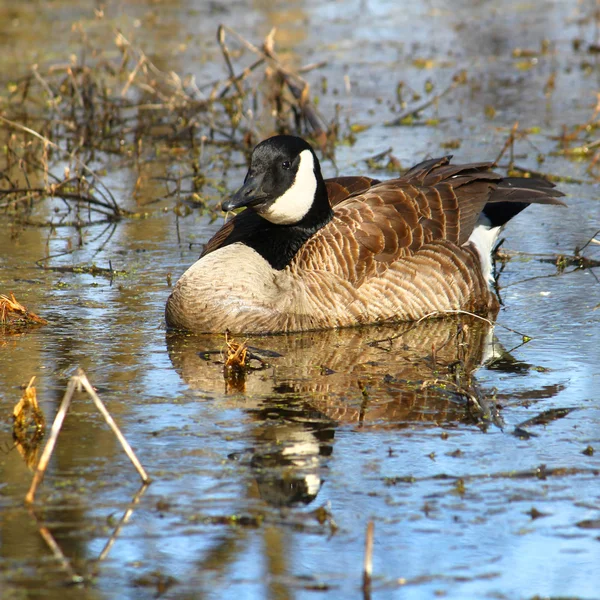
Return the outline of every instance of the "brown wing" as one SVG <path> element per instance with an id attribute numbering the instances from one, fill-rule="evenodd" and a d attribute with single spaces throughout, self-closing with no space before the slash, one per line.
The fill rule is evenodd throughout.
<path id="1" fill-rule="evenodd" d="M 224 224 L 205 245 L 201 254 L 200 258 L 221 247 L 233 233 L 235 228 L 235 217 Z"/>
<path id="2" fill-rule="evenodd" d="M 345 176 L 325 180 L 330 205 L 333 207 L 349 197 L 357 194 L 366 192 L 372 186 L 381 182 L 372 178 L 360 176 Z"/>
<path id="3" fill-rule="evenodd" d="M 294 260 L 300 269 L 328 269 L 359 287 L 367 277 L 380 275 L 399 258 L 412 255 L 427 243 L 441 239 L 461 246 L 468 240 L 485 205 L 490 202 L 522 202 L 526 196 L 527 202 L 560 203 L 554 196 L 562 195 L 545 182 L 521 179 L 519 188 L 510 180 L 505 186 L 501 176 L 489 170 L 491 163 L 475 163 L 464 165 L 450 165 L 450 157 L 425 161 L 414 167 L 401 177 L 371 186 L 363 193 L 349 197 L 336 205 L 334 219 L 305 244 Z"/>

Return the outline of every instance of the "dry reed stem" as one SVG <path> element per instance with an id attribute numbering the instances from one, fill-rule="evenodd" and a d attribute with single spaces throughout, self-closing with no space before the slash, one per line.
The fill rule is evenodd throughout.
<path id="1" fill-rule="evenodd" d="M 300 109 L 313 130 L 313 134 L 322 146 L 325 146 L 327 126 L 323 118 L 309 99 L 310 86 L 298 73 L 294 73 L 285 68 L 282 64 L 274 50 L 274 41 L 275 29 L 273 29 L 265 39 L 263 46 L 264 53 L 271 59 L 285 82 L 288 88 L 297 102 Z"/>
<path id="2" fill-rule="evenodd" d="M 219 25 L 217 33 L 217 40 L 219 44 L 227 66 L 229 73 L 229 80 L 232 81 L 236 88 L 240 97 L 244 97 L 244 93 L 239 80 L 236 76 L 232 63 L 230 53 L 225 41 L 225 30 L 223 25 Z"/>
<path id="3" fill-rule="evenodd" d="M 298 73 L 290 70 L 284 66 L 274 50 L 274 42 L 275 28 L 273 28 L 265 38 L 262 49 L 249 42 L 234 30 L 224 25 L 219 25 L 218 39 L 231 75 L 230 79 L 235 77 L 229 56 L 229 52 L 225 43 L 225 33 L 229 33 L 239 41 L 246 48 L 268 62 L 272 69 L 280 75 L 297 103 L 298 107 L 310 125 L 316 139 L 323 146 L 326 140 L 326 133 L 328 128 L 323 118 L 309 99 L 310 85 Z M 235 83 L 238 88 L 238 93 L 242 93 L 237 78 Z M 321 66 L 325 63 L 317 63 L 317 66 Z"/>
<path id="4" fill-rule="evenodd" d="M 365 544 L 365 551 L 363 567 L 363 590 L 365 593 L 370 590 L 372 577 L 372 561 L 374 538 L 374 523 L 371 519 L 367 525 Z"/>
<path id="5" fill-rule="evenodd" d="M 247 346 L 245 341 L 240 343 L 236 342 L 232 337 L 230 340 L 226 334 L 227 354 L 225 363 L 225 367 L 233 369 L 235 368 L 243 370 L 246 366 L 247 350 L 248 352 Z"/>
<path id="6" fill-rule="evenodd" d="M 72 377 L 69 382 L 58 412 L 53 423 L 49 437 L 39 462 L 29 490 L 25 498 L 26 504 L 32 504 L 34 499 L 35 492 L 45 473 L 50 458 L 52 454 L 65 417 L 78 383 L 76 377 Z"/>
<path id="7" fill-rule="evenodd" d="M 33 385 L 35 379 L 34 375 L 26 387 L 20 400 L 15 406 L 13 410 L 13 436 L 16 448 L 27 464 L 28 468 L 33 469 L 37 462 L 38 448 L 44 434 L 45 428 L 45 420 L 44 415 L 38 404 L 36 394 L 36 389 Z"/>
<path id="8" fill-rule="evenodd" d="M 512 127 L 509 135 L 503 146 L 493 163 L 494 166 L 497 166 L 500 160 L 508 148 L 510 147 L 510 154 L 509 169 L 512 168 L 514 161 L 514 143 L 516 134 L 518 130 L 519 122 L 516 120 Z"/>
<path id="9" fill-rule="evenodd" d="M 71 152 L 66 151 L 58 145 L 36 131 L 30 128 L 10 120 L 0 115 L 0 121 L 12 128 L 17 129 L 34 137 L 43 142 L 44 147 L 50 146 L 51 147 L 70 159 L 75 161 L 81 169 L 93 177 L 102 186 L 111 202 L 115 216 L 119 216 L 122 212 L 110 190 L 107 186 L 103 184 L 99 175 L 89 167 L 80 159 Z M 45 169 L 47 169 L 47 163 L 45 163 Z"/>
<path id="10" fill-rule="evenodd" d="M 59 434 L 73 397 L 76 390 L 80 391 L 82 387 L 89 394 L 122 446 L 125 452 L 138 472 L 144 483 L 150 483 L 150 479 L 143 468 L 129 444 L 124 437 L 103 403 L 91 385 L 84 371 L 79 367 L 76 375 L 72 376 L 69 382 L 58 412 L 53 423 L 49 437 L 39 462 L 30 488 L 25 498 L 26 504 L 33 504 L 35 493 L 44 476 L 49 461 L 51 457 Z"/>
<path id="11" fill-rule="evenodd" d="M 460 72 L 454 76 L 452 83 L 443 90 L 443 91 L 417 106 L 406 110 L 396 118 L 391 121 L 385 122 L 384 125 L 390 127 L 402 125 L 404 120 L 424 110 L 434 104 L 454 90 L 460 85 L 465 83 L 466 78 L 464 72 Z"/>

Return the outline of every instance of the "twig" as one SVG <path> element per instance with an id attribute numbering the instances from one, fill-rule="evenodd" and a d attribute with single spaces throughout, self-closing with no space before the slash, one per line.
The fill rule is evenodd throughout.
<path id="1" fill-rule="evenodd" d="M 309 93 L 310 87 L 307 81 L 296 73 L 292 73 L 283 66 L 275 52 L 274 47 L 274 38 L 275 30 L 273 29 L 265 39 L 263 46 L 263 50 L 266 56 L 270 58 L 283 78 L 288 88 L 298 103 L 301 110 L 304 114 L 312 129 L 315 136 L 323 135 L 326 131 L 327 127 L 324 120 L 312 103 L 309 98 Z"/>
<path id="2" fill-rule="evenodd" d="M 265 39 L 262 50 L 256 46 L 249 42 L 234 30 L 224 25 L 219 25 L 219 35 L 230 34 L 236 38 L 239 42 L 252 52 L 266 59 L 269 63 L 281 76 L 284 80 L 310 125 L 315 135 L 323 134 L 327 129 L 324 120 L 310 101 L 308 93 L 310 86 L 302 77 L 286 68 L 281 62 L 274 50 L 274 39 L 275 29 L 272 29 Z"/>
<path id="3" fill-rule="evenodd" d="M 54 100 L 55 96 L 53 92 L 48 84 L 41 76 L 38 71 L 38 65 L 34 64 L 32 67 L 32 71 L 36 79 L 42 86 L 51 99 Z"/>
<path id="4" fill-rule="evenodd" d="M 80 107 L 84 108 L 84 103 L 75 77 L 72 69 L 69 65 L 66 70 L 71 81 L 78 102 Z"/>
<path id="5" fill-rule="evenodd" d="M 261 57 L 249 66 L 244 69 L 241 73 L 228 79 L 217 97 L 220 99 L 224 98 L 231 85 L 235 85 L 239 93 L 239 83 L 245 79 L 251 73 L 257 68 L 265 62 L 265 58 Z"/>
<path id="6" fill-rule="evenodd" d="M 229 50 L 225 42 L 225 28 L 222 24 L 218 26 L 217 35 L 217 40 L 220 46 L 230 75 L 230 79 L 235 86 L 241 98 L 245 95 L 242 88 L 241 88 L 239 79 L 236 77 L 231 60 Z"/>
<path id="7" fill-rule="evenodd" d="M 76 377 L 72 377 L 69 382 L 58 412 L 53 423 L 49 437 L 39 462 L 30 488 L 24 500 L 28 505 L 33 503 L 35 493 L 39 484 L 42 480 L 44 475 L 50 458 L 52 454 L 67 411 L 78 383 Z"/>
<path id="8" fill-rule="evenodd" d="M 144 65 L 147 57 L 143 54 L 142 55 L 129 75 L 126 83 L 123 88 L 121 92 L 121 97 L 125 97 L 139 70 Z"/>
<path id="9" fill-rule="evenodd" d="M 455 75 L 451 84 L 441 92 L 416 107 L 408 109 L 395 119 L 384 123 L 384 125 L 390 127 L 402 125 L 404 120 L 409 117 L 421 112 L 447 95 L 456 88 L 463 82 L 463 77 L 459 75 Z"/>
<path id="10" fill-rule="evenodd" d="M 76 376 L 83 387 L 89 394 L 92 398 L 98 409 L 102 414 L 115 435 L 119 441 L 130 460 L 138 472 L 141 478 L 144 483 L 150 483 L 150 479 L 137 458 L 134 452 L 103 403 L 91 385 L 83 370 L 80 368 Z"/>
<path id="11" fill-rule="evenodd" d="M 600 230 L 597 230 L 591 237 L 582 247 L 577 250 L 577 254 L 581 253 L 588 245 L 593 244 L 600 244 L 600 243 L 596 238 L 597 235 L 600 234 Z"/>
<path id="12" fill-rule="evenodd" d="M 94 177 L 104 189 L 107 193 L 112 203 L 112 206 L 116 216 L 120 216 L 122 212 L 114 197 L 106 185 L 103 184 L 101 178 L 79 158 L 62 149 L 62 148 L 44 136 L 32 129 L 23 125 L 21 125 L 0 115 L 0 121 L 5 123 L 11 127 L 22 131 L 31 135 L 60 152 L 69 156 L 84 170 Z"/>
<path id="13" fill-rule="evenodd" d="M 90 209 L 109 217 L 115 215 L 113 208 L 110 204 L 94 198 L 90 196 L 85 196 L 81 194 L 66 192 L 61 192 L 51 184 L 46 188 L 17 188 L 0 190 L 0 196 L 3 196 L 22 193 L 23 194 L 33 194 L 44 195 L 48 197 L 58 197 L 69 200 L 81 201 L 93 206 L 98 206 L 112 211 L 109 213 L 90 207 Z M 6 208 L 24 199 L 20 198 L 0 204 L 0 209 Z"/>
<path id="14" fill-rule="evenodd" d="M 507 150 L 510 145 L 511 148 L 511 152 L 509 164 L 509 168 L 511 168 L 513 164 L 514 160 L 514 142 L 516 133 L 518 129 L 519 122 L 516 120 L 511 129 L 511 131 L 507 139 L 500 152 L 494 161 L 492 166 L 497 166 L 499 161 Z"/>
<path id="15" fill-rule="evenodd" d="M 457 314 L 464 314 L 481 320 L 487 323 L 492 327 L 499 326 L 506 330 L 516 334 L 525 338 L 531 339 L 530 336 L 508 327 L 500 323 L 494 322 L 489 319 L 475 313 L 458 309 L 459 310 L 436 311 L 429 313 L 414 323 L 418 324 L 423 320 L 434 317 L 442 317 L 446 315 Z"/>
<path id="16" fill-rule="evenodd" d="M 374 523 L 371 519 L 367 525 L 365 544 L 365 551 L 363 569 L 363 591 L 366 597 L 370 593 L 372 574 L 372 560 L 374 536 Z"/>
<path id="17" fill-rule="evenodd" d="M 551 278 L 562 276 L 576 272 L 581 270 L 581 267 L 577 266 L 571 270 L 557 271 L 557 272 L 544 275 L 540 275 L 531 277 L 513 282 L 502 286 L 502 289 L 505 290 L 508 288 L 530 282 L 535 280 Z"/>

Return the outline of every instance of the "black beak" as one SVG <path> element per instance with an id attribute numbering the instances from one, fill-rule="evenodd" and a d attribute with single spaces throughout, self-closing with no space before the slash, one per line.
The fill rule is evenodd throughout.
<path id="1" fill-rule="evenodd" d="M 252 177 L 249 177 L 242 187 L 230 198 L 223 202 L 221 206 L 223 211 L 230 211 L 238 208 L 254 206 L 271 197 L 261 189 L 265 175 L 265 172 Z"/>

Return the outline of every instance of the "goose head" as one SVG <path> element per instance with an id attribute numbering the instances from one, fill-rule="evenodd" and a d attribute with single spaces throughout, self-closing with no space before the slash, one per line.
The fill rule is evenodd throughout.
<path id="1" fill-rule="evenodd" d="M 294 136 L 281 135 L 269 138 L 256 146 L 251 157 L 251 163 L 242 187 L 230 198 L 222 203 L 222 210 L 228 211 L 244 207 L 249 208 L 274 225 L 290 225 L 313 226 L 321 222 L 325 223 L 330 219 L 332 214 L 318 160 L 311 146 L 304 140 Z"/>

